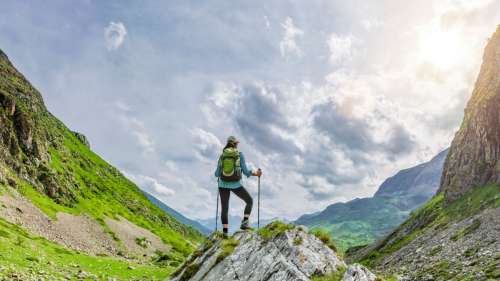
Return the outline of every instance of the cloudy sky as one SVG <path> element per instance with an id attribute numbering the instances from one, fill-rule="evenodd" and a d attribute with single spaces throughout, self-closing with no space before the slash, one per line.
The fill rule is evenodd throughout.
<path id="1" fill-rule="evenodd" d="M 82 132 L 89 138 L 93 149 L 139 185 L 172 207 L 192 218 L 212 217 L 215 209 L 216 183 L 213 173 L 220 150 L 228 135 L 237 135 L 250 166 L 264 169 L 262 181 L 262 216 L 293 219 L 302 214 L 321 210 L 331 203 L 371 195 L 385 178 L 400 170 L 427 160 L 448 146 L 462 118 L 464 106 L 471 92 L 481 61 L 482 49 L 500 21 L 500 0 L 346 1 L 220 1 L 10 1 L 2 0 L 0 12 L 0 47 L 42 93 L 49 109 L 72 129 Z M 256 179 L 249 179 L 244 183 L 253 195 L 257 193 Z M 243 206 L 234 199 L 231 206 L 234 212 L 240 212 Z"/>

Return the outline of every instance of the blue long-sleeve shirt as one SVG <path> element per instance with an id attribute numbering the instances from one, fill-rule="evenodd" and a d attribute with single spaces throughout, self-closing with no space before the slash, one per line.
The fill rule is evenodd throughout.
<path id="1" fill-rule="evenodd" d="M 249 178 L 252 174 L 252 170 L 248 170 L 245 160 L 245 158 L 242 152 L 239 152 L 240 158 L 240 165 L 242 173 L 243 174 Z M 218 185 L 219 187 L 224 188 L 228 188 L 233 189 L 241 187 L 242 185 L 240 181 L 230 182 L 224 181 L 220 179 Z M 217 166 L 217 168 L 215 172 L 215 177 L 220 178 L 221 175 L 222 164 L 219 159 Z"/>

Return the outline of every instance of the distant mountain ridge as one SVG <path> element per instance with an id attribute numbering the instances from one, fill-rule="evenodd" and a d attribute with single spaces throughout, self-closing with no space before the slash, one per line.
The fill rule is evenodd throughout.
<path id="1" fill-rule="evenodd" d="M 297 219 L 294 223 L 314 228 L 321 228 L 329 232 L 336 243 L 344 250 L 350 247 L 367 244 L 388 233 L 407 218 L 410 212 L 425 202 L 434 195 L 439 186 L 442 169 L 448 150 L 447 148 L 427 162 L 401 171 L 384 181 L 373 197 L 359 198 L 343 203 L 336 203 L 329 206 L 324 210 L 317 213 L 304 215 Z"/>
<path id="2" fill-rule="evenodd" d="M 390 198 L 399 197 L 403 197 L 409 200 L 407 209 L 413 209 L 419 206 L 425 202 L 435 194 L 440 183 L 443 165 L 449 150 L 450 149 L 445 149 L 432 158 L 430 161 L 418 165 L 414 167 L 402 170 L 395 175 L 385 180 L 374 195 L 374 197 L 386 197 Z"/>
<path id="3" fill-rule="evenodd" d="M 150 201 L 158 207 L 164 211 L 172 216 L 180 222 L 186 225 L 188 225 L 192 227 L 205 235 L 211 234 L 211 230 L 204 226 L 200 223 L 194 220 L 188 218 L 183 215 L 177 211 L 167 205 L 152 195 L 144 191 L 143 192 Z"/>

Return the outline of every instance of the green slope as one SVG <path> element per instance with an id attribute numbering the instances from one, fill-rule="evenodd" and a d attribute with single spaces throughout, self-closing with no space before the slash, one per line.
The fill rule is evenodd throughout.
<path id="1" fill-rule="evenodd" d="M 447 149 L 438 154 L 429 161 L 413 167 L 399 171 L 398 173 L 383 182 L 374 196 L 366 198 L 356 199 L 343 203 L 334 203 L 321 212 L 300 217 L 295 223 L 322 229 L 330 233 L 332 238 L 341 250 L 366 245 L 387 234 L 401 223 L 407 219 L 410 212 L 430 199 L 438 188 L 443 165 L 448 151 Z"/>
<path id="2" fill-rule="evenodd" d="M 174 269 L 170 266 L 159 266 L 154 263 L 140 263 L 102 256 L 90 256 L 67 249 L 43 238 L 32 236 L 20 227 L 0 219 L 0 280 L 93 280 L 93 275 L 103 281 L 113 278 L 120 280 L 164 280 Z"/>
<path id="3" fill-rule="evenodd" d="M 441 193 L 434 197 L 428 202 L 416 211 L 411 214 L 410 218 L 379 243 L 378 243 L 360 259 L 364 263 L 370 266 L 376 266 L 382 258 L 395 252 L 403 247 L 427 231 L 432 231 L 436 228 L 443 228 L 452 223 L 471 217 L 476 214 L 489 208 L 500 208 L 500 186 L 496 185 L 491 185 L 474 189 L 456 201 L 450 204 L 444 203 L 444 195 Z"/>
<path id="4" fill-rule="evenodd" d="M 353 249 L 347 253 L 347 257 L 350 262 L 359 262 L 367 266 L 388 273 L 402 273 L 417 280 L 422 280 L 428 276 L 432 276 L 433 280 L 498 280 L 500 276 L 500 255 L 494 250 L 498 248 L 498 235 L 496 239 L 490 237 L 498 234 L 498 217 L 492 219 L 490 214 L 496 214 L 500 205 L 500 185 L 489 185 L 473 189 L 452 203 L 446 203 L 444 194 L 440 193 L 412 214 L 411 217 L 384 239 L 364 248 Z M 415 264 L 421 265 L 415 268 Z"/>
<path id="5" fill-rule="evenodd" d="M 90 149 L 83 135 L 71 131 L 47 110 L 40 94 L 12 65 L 5 54 L 0 49 L 0 186 L 14 188 L 30 200 L 50 217 L 55 218 L 56 212 L 65 212 L 73 214 L 88 214 L 95 219 L 113 236 L 104 223 L 106 217 L 117 219 L 122 217 L 139 226 L 147 229 L 157 235 L 167 244 L 173 246 L 169 254 L 173 261 L 186 258 L 204 238 L 199 232 L 192 228 L 182 224 L 150 202 L 137 186 L 122 175 L 118 170 L 107 163 Z"/>
<path id="6" fill-rule="evenodd" d="M 333 240 L 340 250 L 344 251 L 351 247 L 368 244 L 372 242 L 382 235 L 387 233 L 407 218 L 409 211 L 400 209 L 394 202 L 394 198 L 389 199 L 375 197 L 369 198 L 356 199 L 345 203 L 336 203 L 328 207 L 323 211 L 315 216 L 300 218 L 295 223 L 300 224 L 304 224 L 314 229 L 321 229 L 331 234 Z"/>

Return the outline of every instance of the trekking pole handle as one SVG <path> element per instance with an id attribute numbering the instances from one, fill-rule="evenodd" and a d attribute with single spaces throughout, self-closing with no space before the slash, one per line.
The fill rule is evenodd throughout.
<path id="1" fill-rule="evenodd" d="M 261 175 L 259 175 L 258 178 L 258 202 L 257 219 L 257 229 L 260 229 L 260 184 L 261 186 L 260 179 Z M 258 169 L 259 173 L 261 170 L 259 167 Z"/>

